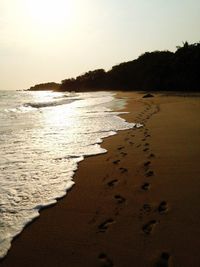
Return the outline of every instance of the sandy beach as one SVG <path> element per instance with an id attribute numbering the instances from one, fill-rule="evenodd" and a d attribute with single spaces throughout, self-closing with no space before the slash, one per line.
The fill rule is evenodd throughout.
<path id="1" fill-rule="evenodd" d="M 121 116 L 128 121 L 142 123 L 143 127 L 120 132 L 116 135 L 103 140 L 102 147 L 109 151 L 105 154 L 89 157 L 82 161 L 74 177 L 75 185 L 69 193 L 54 206 L 43 210 L 40 217 L 30 225 L 15 239 L 7 256 L 0 263 L 0 267 L 41 267 L 45 266 L 76 267 L 84 266 L 89 267 L 128 267 L 132 266 L 141 267 L 165 267 L 169 266 L 182 267 L 200 267 L 199 249 L 200 245 L 200 163 L 200 97 L 156 94 L 150 98 L 142 98 L 143 94 L 118 92 L 117 97 L 127 99 L 127 105 L 125 110 L 130 112 Z"/>

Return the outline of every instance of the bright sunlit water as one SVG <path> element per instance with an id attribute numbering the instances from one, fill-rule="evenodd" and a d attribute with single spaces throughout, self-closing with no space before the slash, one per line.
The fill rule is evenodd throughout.
<path id="1" fill-rule="evenodd" d="M 124 107 L 124 100 L 115 99 L 113 93 L 105 92 L 81 93 L 26 92 L 0 91 L 0 258 L 5 256 L 10 246 L 13 237 L 20 233 L 27 223 L 31 221 L 39 215 L 39 210 L 43 207 L 55 203 L 57 199 L 65 195 L 67 190 L 74 184 L 72 178 L 78 164 L 85 156 L 99 154 L 107 151 L 99 146 L 103 138 L 113 135 L 119 130 L 123 130 L 131 128 L 137 125 L 132 123 L 128 123 L 118 116 L 121 113 L 112 111 Z"/>

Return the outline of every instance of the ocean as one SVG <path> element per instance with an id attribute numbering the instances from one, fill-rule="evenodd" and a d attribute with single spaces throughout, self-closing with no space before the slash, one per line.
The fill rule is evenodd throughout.
<path id="1" fill-rule="evenodd" d="M 74 185 L 73 176 L 78 167 L 78 163 L 88 156 L 106 153 L 106 150 L 100 146 L 103 138 L 114 135 L 120 130 L 124 130 L 140 126 L 133 123 L 129 123 L 119 117 L 120 111 L 125 105 L 125 100 L 115 98 L 114 94 L 110 92 L 72 93 L 67 92 L 61 93 L 46 91 L 35 92 L 21 91 L 0 91 L 0 258 L 4 257 L 10 248 L 12 239 L 22 231 L 25 226 L 38 216 L 41 208 L 52 204 L 65 195 L 70 188 Z"/>

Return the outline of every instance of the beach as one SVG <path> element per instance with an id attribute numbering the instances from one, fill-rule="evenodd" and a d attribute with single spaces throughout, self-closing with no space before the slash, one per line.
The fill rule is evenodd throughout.
<path id="1" fill-rule="evenodd" d="M 180 96 L 176 94 L 154 94 L 154 97 L 143 98 L 144 94 L 138 93 L 118 92 L 117 97 L 127 99 L 127 105 L 124 111 L 130 112 L 122 115 L 127 121 L 141 123 L 143 127 L 123 131 L 119 131 L 117 135 L 106 138 L 101 145 L 108 153 L 86 158 L 80 163 L 74 177 L 75 184 L 65 197 L 59 200 L 57 204 L 41 211 L 41 215 L 14 240 L 8 254 L 0 263 L 1 267 L 29 266 L 38 267 L 42 266 L 97 267 L 108 267 L 112 266 L 125 267 L 135 266 L 140 267 L 162 267 L 171 266 L 184 267 L 189 266 L 196 267 L 200 266 L 199 248 L 200 244 L 200 207 L 199 203 L 200 187 L 200 167 L 199 163 L 200 155 L 200 98 L 196 96 Z"/>

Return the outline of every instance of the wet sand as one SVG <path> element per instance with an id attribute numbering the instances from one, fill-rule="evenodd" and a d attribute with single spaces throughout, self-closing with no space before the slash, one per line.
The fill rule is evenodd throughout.
<path id="1" fill-rule="evenodd" d="M 130 113 L 122 116 L 131 122 L 137 122 L 145 124 L 142 128 L 123 131 L 112 137 L 105 139 L 102 146 L 109 151 L 105 154 L 86 158 L 79 166 L 74 178 L 76 184 L 69 193 L 54 206 L 41 212 L 41 216 L 25 229 L 21 235 L 15 239 L 7 256 L 0 264 L 3 267 L 24 267 L 57 266 L 78 267 L 82 266 L 91 267 L 128 267 L 132 266 L 143 267 L 165 267 L 169 266 L 186 267 L 200 267 L 199 249 L 200 245 L 200 148 L 200 97 L 162 96 L 158 94 L 151 98 L 142 99 L 142 94 L 118 92 L 118 97 L 127 98 L 129 103 L 126 108 Z"/>

